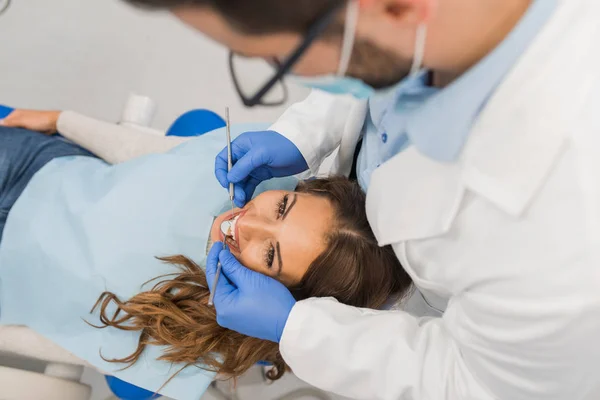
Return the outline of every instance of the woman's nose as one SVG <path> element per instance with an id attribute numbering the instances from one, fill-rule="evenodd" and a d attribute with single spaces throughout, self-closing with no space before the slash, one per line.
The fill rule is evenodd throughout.
<path id="1" fill-rule="evenodd" d="M 245 241 L 258 240 L 273 237 L 276 227 L 272 220 L 252 213 L 247 213 L 241 217 L 240 217 L 236 225 L 236 229 L 239 236 L 238 241 L 241 245 Z"/>

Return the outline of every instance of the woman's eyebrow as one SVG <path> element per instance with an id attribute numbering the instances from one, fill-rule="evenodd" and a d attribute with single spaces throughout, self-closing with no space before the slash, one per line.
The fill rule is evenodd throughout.
<path id="1" fill-rule="evenodd" d="M 282 221 L 285 220 L 285 219 L 289 213 L 296 203 L 297 201 L 297 194 L 294 194 L 294 197 L 291 203 L 287 208 L 287 209 L 282 217 Z"/>
<path id="2" fill-rule="evenodd" d="M 278 242 L 277 241 L 276 246 L 277 254 L 279 267 L 278 269 L 277 276 L 280 276 L 282 269 L 282 258 L 281 254 L 280 243 Z"/>

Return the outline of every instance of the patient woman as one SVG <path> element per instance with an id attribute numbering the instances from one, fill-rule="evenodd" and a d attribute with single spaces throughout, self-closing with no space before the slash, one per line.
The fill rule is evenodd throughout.
<path id="1" fill-rule="evenodd" d="M 404 295 L 412 283 L 389 246 L 379 248 L 365 215 L 365 196 L 356 184 L 344 178 L 319 179 L 300 182 L 290 179 L 273 181 L 242 209 L 228 210 L 228 196 L 213 176 L 214 155 L 224 146 L 224 132 L 216 131 L 190 140 L 151 135 L 94 120 L 71 112 L 42 112 L 17 110 L 0 124 L 0 324 L 24 324 L 103 369 L 102 359 L 134 366 L 146 365 L 152 357 L 183 366 L 196 366 L 217 372 L 223 377 L 237 377 L 261 359 L 274 365 L 269 378 L 278 379 L 286 369 L 277 344 L 245 336 L 218 326 L 214 309 L 208 306 L 209 289 L 201 266 L 211 243 L 225 238 L 219 227 L 224 220 L 232 221 L 231 238 L 226 239 L 233 255 L 251 269 L 277 279 L 290 288 L 298 299 L 330 296 L 350 305 L 377 309 Z M 60 130 L 62 137 L 51 135 Z"/>

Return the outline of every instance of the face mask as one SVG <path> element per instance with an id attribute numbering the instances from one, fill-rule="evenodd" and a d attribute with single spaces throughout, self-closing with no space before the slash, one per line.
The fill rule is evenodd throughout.
<path id="1" fill-rule="evenodd" d="M 359 11 L 359 4 L 357 0 L 350 0 L 347 7 L 346 14 L 346 20 L 340 61 L 337 74 L 311 77 L 305 77 L 294 75 L 288 77 L 293 82 L 306 87 L 320 90 L 334 94 L 349 94 L 358 99 L 366 99 L 375 94 L 377 90 L 359 79 L 345 76 L 350 62 L 355 42 Z M 426 44 L 427 28 L 426 24 L 421 24 L 417 29 L 415 45 L 415 53 L 410 73 L 411 78 L 420 72 L 422 66 Z"/>
<path id="2" fill-rule="evenodd" d="M 340 95 L 349 94 L 360 100 L 366 99 L 375 94 L 376 90 L 359 79 L 347 77 L 339 77 L 333 74 L 331 75 L 310 77 L 290 76 L 290 81 L 308 88 L 321 90 L 333 94 Z"/>

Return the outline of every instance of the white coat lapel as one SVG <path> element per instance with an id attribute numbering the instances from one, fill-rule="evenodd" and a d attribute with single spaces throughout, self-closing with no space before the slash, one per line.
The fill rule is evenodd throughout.
<path id="1" fill-rule="evenodd" d="M 427 158 L 411 147 L 385 163 L 373 173 L 367 199 L 367 212 L 370 223 L 380 246 L 413 239 L 420 239 L 440 235 L 449 229 L 461 202 L 464 190 L 461 181 L 461 168 L 459 164 L 443 164 Z"/>
<path id="2" fill-rule="evenodd" d="M 445 164 L 426 158 L 414 148 L 410 148 L 391 159 L 373 173 L 367 200 L 368 217 L 380 245 L 438 236 L 448 231 L 460 206 L 464 191 L 468 189 L 494 203 L 505 212 L 515 216 L 520 215 L 538 190 L 563 149 L 575 114 L 587 98 L 585 88 L 589 77 L 580 71 L 581 65 L 572 60 L 589 60 L 596 36 L 592 34 L 598 25 L 592 18 L 577 30 L 564 28 L 581 20 L 581 13 L 592 3 L 563 1 L 561 5 L 565 17 L 548 25 L 539 36 L 489 102 L 475 126 L 459 163 Z"/>

